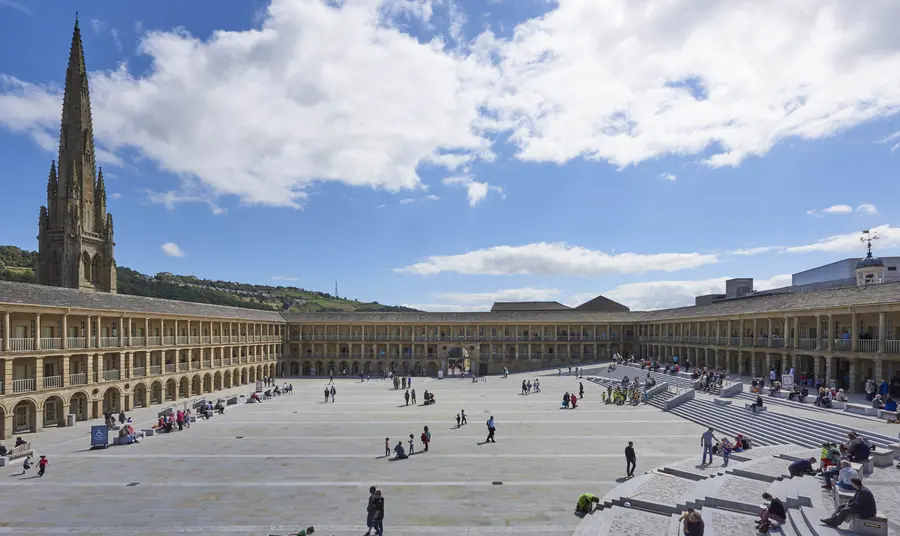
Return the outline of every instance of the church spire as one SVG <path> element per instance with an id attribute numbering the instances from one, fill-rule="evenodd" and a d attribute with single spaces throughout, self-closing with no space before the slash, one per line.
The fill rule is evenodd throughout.
<path id="1" fill-rule="evenodd" d="M 93 199 L 95 170 L 93 136 L 87 72 L 84 55 L 82 39 L 76 14 L 76 20 L 71 44 L 65 83 L 58 163 L 60 177 L 64 177 L 67 182 L 65 189 L 76 188 L 89 200 Z"/>

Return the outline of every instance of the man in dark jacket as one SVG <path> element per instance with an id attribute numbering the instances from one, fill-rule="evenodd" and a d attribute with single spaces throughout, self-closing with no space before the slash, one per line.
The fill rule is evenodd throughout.
<path id="1" fill-rule="evenodd" d="M 367 510 L 367 531 L 364 536 L 370 536 L 371 532 L 373 528 L 373 521 L 377 487 L 372 485 L 369 490 L 370 494 L 368 501 Z"/>
<path id="2" fill-rule="evenodd" d="M 809 474 L 811 475 L 817 473 L 813 466 L 817 462 L 816 458 L 812 457 L 805 460 L 803 459 L 792 462 L 788 467 L 790 476 L 793 477 L 803 476 Z"/>
<path id="3" fill-rule="evenodd" d="M 636 466 L 636 455 L 635 451 L 633 447 L 633 442 L 630 441 L 627 446 L 625 450 L 626 464 L 627 477 L 632 477 Z"/>
<path id="4" fill-rule="evenodd" d="M 850 481 L 857 490 L 853 498 L 843 507 L 833 513 L 831 517 L 820 520 L 824 524 L 833 527 L 837 527 L 845 521 L 847 517 L 854 515 L 862 519 L 870 518 L 876 515 L 877 511 L 876 504 L 874 496 L 870 490 L 862 485 L 862 481 L 858 478 L 854 478 Z"/>

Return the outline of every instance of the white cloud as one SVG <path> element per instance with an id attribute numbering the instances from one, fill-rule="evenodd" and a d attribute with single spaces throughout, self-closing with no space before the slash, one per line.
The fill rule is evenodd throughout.
<path id="1" fill-rule="evenodd" d="M 852 232 L 846 234 L 834 235 L 810 244 L 785 248 L 787 252 L 794 253 L 826 252 L 831 253 L 846 253 L 850 252 L 860 254 L 863 250 L 860 240 L 861 232 Z M 878 249 L 885 248 L 892 248 L 900 246 L 900 227 L 893 227 L 888 224 L 870 228 L 873 233 L 878 234 L 879 240 L 874 244 Z"/>
<path id="2" fill-rule="evenodd" d="M 185 190 L 183 191 L 151 192 L 147 192 L 148 200 L 152 203 L 157 204 L 161 204 L 170 210 L 174 209 L 176 205 L 184 203 L 202 203 L 207 204 L 214 215 L 220 215 L 226 213 L 226 209 L 219 206 L 216 202 L 206 195 L 194 193 L 186 193 L 189 191 Z"/>
<path id="3" fill-rule="evenodd" d="M 380 204 L 375 207 L 377 209 L 382 209 L 386 207 L 388 205 L 384 204 Z"/>
<path id="4" fill-rule="evenodd" d="M 436 201 L 440 199 L 440 197 L 436 195 L 432 194 L 430 194 L 425 196 L 425 199 L 429 201 Z"/>
<path id="5" fill-rule="evenodd" d="M 490 35 L 482 36 L 479 45 L 499 56 L 504 92 L 491 102 L 501 121 L 512 125 L 512 136 L 523 160 L 563 162 L 579 157 L 608 161 L 621 167 L 668 154 L 698 154 L 710 150 L 715 153 L 705 161 L 712 166 L 738 165 L 747 156 L 765 154 L 778 141 L 790 136 L 817 140 L 862 122 L 895 113 L 900 105 L 900 90 L 895 73 L 900 72 L 900 40 L 892 21 L 900 20 L 900 2 L 848 2 L 840 0 L 760 0 L 742 3 L 678 0 L 568 0 L 553 3 L 552 11 L 518 26 L 509 42 Z"/>
<path id="6" fill-rule="evenodd" d="M 661 271 L 670 272 L 718 262 L 715 255 L 688 253 L 639 254 L 633 253 L 611 254 L 563 243 L 547 243 L 543 242 L 519 246 L 499 246 L 471 251 L 463 254 L 442 256 L 430 256 L 425 261 L 394 270 L 399 272 L 423 275 L 432 275 L 444 272 L 454 272 L 462 274 L 505 275 L 517 274 L 538 275 L 568 275 L 589 276 L 612 273 L 636 274 L 651 271 Z"/>
<path id="7" fill-rule="evenodd" d="M 469 205 L 472 208 L 485 199 L 490 191 L 494 191 L 502 194 L 503 190 L 501 187 L 493 186 L 485 182 L 476 181 L 472 176 L 465 174 L 463 175 L 448 177 L 442 179 L 443 184 L 450 186 L 460 186 L 466 188 Z"/>
<path id="8" fill-rule="evenodd" d="M 491 304 L 496 301 L 547 301 L 554 300 L 561 292 L 557 289 L 545 289 L 526 287 L 525 288 L 509 289 L 500 290 L 492 292 L 469 293 L 461 292 L 449 292 L 439 293 L 434 296 L 439 299 L 459 303 L 473 304 L 484 303 Z"/>
<path id="9" fill-rule="evenodd" d="M 673 174 L 668 172 L 664 172 L 659 175 L 660 178 L 666 180 L 673 182 L 677 181 L 677 176 Z"/>
<path id="10" fill-rule="evenodd" d="M 848 205 L 840 204 L 842 205 L 834 205 L 821 210 L 827 214 L 844 214 L 853 212 L 853 208 Z"/>
<path id="11" fill-rule="evenodd" d="M 273 281 L 298 281 L 298 277 L 284 276 L 274 276 L 270 278 Z"/>
<path id="12" fill-rule="evenodd" d="M 886 137 L 880 140 L 879 139 L 879 143 L 888 143 L 892 144 L 891 151 L 893 153 L 900 149 L 900 131 L 897 131 Z"/>
<path id="13" fill-rule="evenodd" d="M 648 310 L 678 307 L 693 305 L 696 296 L 708 294 L 725 294 L 725 281 L 731 277 L 721 277 L 706 280 L 670 281 L 659 281 L 625 284 L 614 288 L 606 292 L 590 294 L 580 294 L 573 297 L 573 302 L 581 303 L 600 294 L 624 304 L 634 310 Z M 791 285 L 791 274 L 776 275 L 769 279 L 754 281 L 754 289 L 758 291 L 787 286 Z"/>
<path id="14" fill-rule="evenodd" d="M 26 5 L 22 3 L 12 0 L 0 0 L 0 7 L 5 7 L 13 9 L 21 12 L 27 15 L 32 15 L 31 9 Z"/>
<path id="15" fill-rule="evenodd" d="M 116 192 L 109 195 L 110 199 L 114 200 L 118 200 L 122 198 L 123 197 L 121 193 Z"/>
<path id="16" fill-rule="evenodd" d="M 779 251 L 783 249 L 781 246 L 765 246 L 761 247 L 754 247 L 730 251 L 731 255 L 746 256 L 752 256 L 775 251 Z"/>
<path id="17" fill-rule="evenodd" d="M 185 255 L 184 251 L 176 244 L 172 242 L 167 242 L 162 245 L 161 248 L 164 254 L 171 257 L 184 257 Z"/>
<path id="18" fill-rule="evenodd" d="M 857 206 L 856 211 L 860 212 L 865 214 L 874 215 L 878 213 L 877 208 L 873 204 L 867 203 L 862 203 Z"/>
<path id="19" fill-rule="evenodd" d="M 402 199 L 398 202 L 401 204 L 410 204 L 415 203 L 415 199 L 409 198 L 404 198 L 406 199 Z"/>
<path id="20" fill-rule="evenodd" d="M 490 310 L 491 304 L 477 304 L 473 305 L 467 304 L 403 304 L 403 306 L 429 312 L 484 312 Z"/>
<path id="21" fill-rule="evenodd" d="M 495 123 L 481 112 L 499 75 L 491 64 L 438 40 L 422 42 L 402 31 L 390 16 L 427 22 L 432 16 L 433 0 L 358 0 L 342 2 L 315 0 L 273 0 L 262 16 L 259 26 L 245 31 L 216 31 L 205 41 L 180 29 L 144 33 L 139 49 L 150 62 L 147 71 L 132 72 L 126 64 L 111 72 L 92 73 L 91 82 L 93 114 L 98 142 L 111 153 L 127 146 L 171 173 L 198 181 L 211 196 L 236 195 L 242 202 L 278 206 L 299 206 L 306 198 L 305 189 L 315 181 L 332 181 L 393 191 L 416 188 L 421 184 L 415 168 L 425 161 L 455 169 L 460 163 L 490 156 L 491 141 L 484 134 Z M 0 94 L 0 123 L 13 130 L 58 135 L 60 91 L 7 78 Z M 181 191 L 179 202 L 208 201 Z"/>

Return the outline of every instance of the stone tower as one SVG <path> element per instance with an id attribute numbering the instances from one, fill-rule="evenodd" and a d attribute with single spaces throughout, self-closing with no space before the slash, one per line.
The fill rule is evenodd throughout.
<path id="1" fill-rule="evenodd" d="M 116 292 L 116 266 L 113 254 L 114 245 L 112 216 L 106 212 L 106 195 L 102 169 L 97 174 L 87 74 L 80 31 L 76 17 L 66 77 L 59 144 L 58 161 L 51 163 L 47 186 L 47 205 L 40 208 L 38 258 L 35 272 L 37 284 L 112 293 Z"/>

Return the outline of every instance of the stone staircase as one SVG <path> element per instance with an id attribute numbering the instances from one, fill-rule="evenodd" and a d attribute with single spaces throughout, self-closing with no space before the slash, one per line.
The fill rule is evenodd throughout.
<path id="1" fill-rule="evenodd" d="M 820 523 L 820 519 L 829 516 L 833 510 L 832 494 L 821 489 L 821 477 L 790 478 L 786 473 L 789 460 L 816 455 L 819 449 L 805 449 L 783 444 L 756 448 L 746 452 L 733 454 L 729 467 L 722 467 L 720 457 L 710 466 L 699 466 L 696 458 L 665 466 L 624 482 L 601 499 L 601 510 L 584 517 L 576 529 L 574 536 L 645 536 L 652 535 L 681 536 L 679 517 L 688 507 L 700 511 L 705 523 L 705 534 L 711 536 L 740 536 L 758 534 L 755 528 L 762 492 L 768 492 L 783 500 L 788 510 L 788 520 L 783 526 L 769 533 L 785 536 L 835 536 L 852 532 L 828 527 Z M 893 467 L 877 469 L 863 481 L 875 480 L 873 489 L 880 490 L 882 485 L 893 482 L 897 470 Z M 876 491 L 879 510 L 890 518 L 900 507 L 886 493 Z M 900 533 L 892 523 L 889 534 L 895 536 Z"/>
<path id="2" fill-rule="evenodd" d="M 662 409 L 664 409 L 666 401 L 674 397 L 676 394 L 667 390 L 659 392 L 651 396 L 647 403 L 652 406 Z M 612 387 L 614 388 L 621 385 L 621 381 L 603 377 L 591 376 L 586 376 L 585 379 L 601 387 L 605 391 L 607 387 Z M 640 389 L 640 393 L 644 393 L 645 389 Z"/>
<path id="3" fill-rule="evenodd" d="M 809 448 L 821 446 L 823 442 L 846 442 L 849 431 L 859 432 L 872 443 L 881 446 L 897 444 L 896 438 L 841 425 L 778 413 L 766 412 L 755 414 L 741 405 L 721 406 L 704 399 L 689 400 L 670 410 L 671 413 L 704 426 L 711 426 L 717 431 L 732 437 L 739 433 L 746 435 L 757 445 L 791 444 Z"/>
<path id="4" fill-rule="evenodd" d="M 688 373 L 680 373 L 673 375 L 666 374 L 661 372 L 654 372 L 629 365 L 618 365 L 614 371 L 608 371 L 606 366 L 593 368 L 584 370 L 585 374 L 595 375 L 610 379 L 622 380 L 626 375 L 630 378 L 638 377 L 642 382 L 649 372 L 651 377 L 655 379 L 658 384 L 663 383 L 667 383 L 674 387 L 685 389 L 694 389 L 693 382 Z M 719 394 L 719 389 L 717 385 L 715 388 L 711 388 L 711 394 Z"/>
<path id="5" fill-rule="evenodd" d="M 794 400 L 789 400 L 785 397 L 779 396 L 769 396 L 766 388 L 762 394 L 765 405 L 774 405 L 800 408 L 812 412 L 827 414 L 839 414 L 843 416 L 851 417 L 876 422 L 884 422 L 884 419 L 851 412 L 846 412 L 841 409 L 834 409 L 818 407 L 814 405 L 815 396 L 808 396 L 805 402 L 801 403 L 795 398 Z M 741 392 L 734 396 L 734 400 L 756 401 L 756 394 L 748 392 Z"/>

